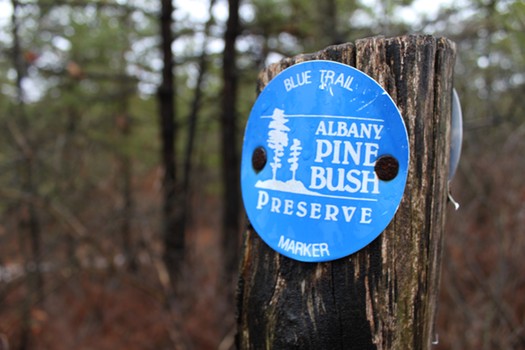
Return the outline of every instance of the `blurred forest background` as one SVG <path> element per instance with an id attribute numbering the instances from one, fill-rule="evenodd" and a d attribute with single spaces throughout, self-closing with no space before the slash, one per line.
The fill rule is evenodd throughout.
<path id="1" fill-rule="evenodd" d="M 239 238 L 245 223 L 238 187 L 238 162 L 244 126 L 255 97 L 257 73 L 266 65 L 287 56 L 319 50 L 329 45 L 376 35 L 393 36 L 416 32 L 449 37 L 458 45 L 455 86 L 461 98 L 464 120 L 464 146 L 459 168 L 452 184 L 453 197 L 462 205 L 458 211 L 448 208 L 441 292 L 438 310 L 436 349 L 525 349 L 525 112 L 525 2 L 518 0 L 395 1 L 385 0 L 157 0 L 0 0 L 0 349 L 230 349 L 233 345 L 235 308 L 234 297 Z"/>

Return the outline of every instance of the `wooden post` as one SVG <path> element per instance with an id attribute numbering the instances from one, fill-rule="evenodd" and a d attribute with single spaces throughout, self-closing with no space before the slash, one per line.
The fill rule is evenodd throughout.
<path id="1" fill-rule="evenodd" d="M 239 349 L 429 349 L 435 337 L 434 322 L 439 283 L 443 233 L 447 198 L 447 184 L 449 137 L 455 44 L 447 39 L 416 35 L 391 38 L 375 37 L 330 47 L 316 53 L 285 59 L 265 69 L 260 75 L 258 85 L 259 92 L 275 76 L 284 69 L 299 62 L 316 59 L 336 61 L 353 66 L 371 76 L 389 93 L 401 112 L 408 132 L 410 148 L 410 166 L 404 196 L 395 217 L 384 232 L 368 246 L 354 254 L 332 262 L 316 263 L 299 262 L 280 255 L 265 244 L 251 227 L 245 232 L 238 292 L 238 326 L 237 345 Z"/>

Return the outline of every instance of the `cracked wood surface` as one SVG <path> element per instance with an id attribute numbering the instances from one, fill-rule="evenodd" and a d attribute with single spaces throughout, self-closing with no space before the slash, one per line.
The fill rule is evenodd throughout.
<path id="1" fill-rule="evenodd" d="M 330 47 L 318 52 L 288 58 L 270 66 L 260 73 L 258 87 L 259 93 L 273 77 L 293 64 L 314 59 L 331 60 L 353 66 L 375 79 L 390 95 L 398 107 L 407 127 L 410 149 L 410 164 L 405 192 L 397 213 L 385 231 L 367 247 L 345 258 L 325 263 L 304 263 L 284 257 L 266 246 L 251 226 L 245 231 L 238 289 L 238 324 L 237 345 L 239 349 L 429 349 L 434 338 L 433 328 L 438 294 L 446 202 L 451 101 L 455 55 L 455 44 L 446 39 L 429 36 L 412 35 L 393 38 L 374 37 Z"/>

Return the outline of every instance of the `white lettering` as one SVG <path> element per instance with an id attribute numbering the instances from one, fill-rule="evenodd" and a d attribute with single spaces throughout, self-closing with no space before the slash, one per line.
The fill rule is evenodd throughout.
<path id="1" fill-rule="evenodd" d="M 312 247 L 312 256 L 317 257 L 321 256 L 319 255 L 320 253 L 319 244 L 313 244 Z"/>
<path id="2" fill-rule="evenodd" d="M 326 205 L 325 221 L 337 221 L 337 214 L 339 213 L 339 209 L 337 206 L 329 204 Z"/>
<path id="3" fill-rule="evenodd" d="M 328 248 L 328 244 L 326 243 L 321 243 L 320 246 L 320 252 L 321 256 L 324 256 L 326 253 L 326 256 L 330 256 L 330 254 Z"/>
<path id="4" fill-rule="evenodd" d="M 339 160 L 340 152 L 340 147 L 341 141 L 339 140 L 334 140 L 333 142 L 335 147 L 334 148 L 332 163 L 333 164 L 340 164 L 340 158 Z"/>
<path id="5" fill-rule="evenodd" d="M 267 192 L 265 191 L 259 191 L 258 199 L 256 209 L 260 210 L 264 206 L 267 204 L 268 204 L 269 198 L 269 196 Z"/>
<path id="6" fill-rule="evenodd" d="M 324 89 L 329 85 L 333 84 L 335 73 L 334 71 L 330 70 L 320 70 L 321 75 L 320 82 L 321 80 L 321 84 L 319 87 L 320 89 Z"/>
<path id="7" fill-rule="evenodd" d="M 375 143 L 369 143 L 345 141 L 335 140 L 331 142 L 325 139 L 316 139 L 316 155 L 314 162 L 319 163 L 323 163 L 327 157 L 331 158 L 330 164 L 342 164 L 347 165 L 351 162 L 356 165 L 373 166 L 378 153 L 379 146 Z M 363 144 L 365 148 L 364 152 L 362 152 Z M 342 162 L 341 159 L 341 152 L 342 154 Z"/>
<path id="8" fill-rule="evenodd" d="M 379 145 L 375 143 L 365 143 L 365 154 L 363 166 L 374 166 L 375 161 L 378 153 L 379 147 Z"/>
<path id="9" fill-rule="evenodd" d="M 346 79 L 344 86 L 344 88 L 350 91 L 352 91 L 351 84 L 354 78 L 352 76 L 348 76 Z"/>
<path id="10" fill-rule="evenodd" d="M 368 184 L 371 183 L 373 184 L 373 188 L 372 193 L 375 194 L 379 194 L 379 182 L 375 172 L 372 172 L 364 170 L 362 172 L 362 179 L 360 192 L 363 193 L 368 193 Z"/>
<path id="11" fill-rule="evenodd" d="M 360 162 L 360 158 L 362 142 L 356 142 L 357 149 L 355 148 L 354 147 L 350 141 L 345 141 L 344 144 L 344 151 L 343 164 L 349 164 L 348 157 L 348 155 L 350 155 L 354 164 L 359 166 Z"/>
<path id="12" fill-rule="evenodd" d="M 282 199 L 269 195 L 268 192 L 259 190 L 257 209 L 260 210 L 266 207 L 270 212 L 283 215 L 294 216 L 301 218 L 307 217 L 314 220 L 333 221 L 343 220 L 346 222 L 350 222 L 354 219 L 354 215 L 359 208 L 355 206 L 341 206 L 334 204 L 309 203 L 302 201 L 297 202 L 292 199 Z M 361 223 L 368 224 L 372 222 L 372 208 L 364 207 L 359 207 L 360 212 L 360 216 L 355 218 Z"/>
<path id="13" fill-rule="evenodd" d="M 293 253 L 297 255 L 297 254 L 302 253 L 299 255 L 304 255 L 302 254 L 303 242 L 297 241 L 295 243 L 295 248 Z"/>
<path id="14" fill-rule="evenodd" d="M 312 166 L 311 169 L 311 179 L 310 186 L 308 186 L 312 189 L 321 189 L 325 187 L 326 187 L 325 170 L 324 168 L 316 166 Z M 319 183 L 316 181 L 319 180 Z"/>
<path id="15" fill-rule="evenodd" d="M 277 197 L 272 197 L 271 210 L 269 211 L 278 213 L 280 212 L 279 209 L 281 204 L 281 200 Z"/>
<path id="16" fill-rule="evenodd" d="M 348 133 L 348 127 L 346 122 L 343 122 L 341 121 L 337 123 L 337 134 L 338 136 L 345 135 Z"/>
<path id="17" fill-rule="evenodd" d="M 327 167 L 311 166 L 311 175 L 309 188 L 314 190 L 325 189 L 331 192 L 366 193 L 379 194 L 379 181 L 375 172 L 375 171 L 351 169 L 347 171 L 345 168 L 337 168 Z M 372 185 L 372 189 L 370 193 L 369 186 Z"/>
<path id="18" fill-rule="evenodd" d="M 360 223 L 363 224 L 370 224 L 372 221 L 372 217 L 371 219 L 372 213 L 372 209 L 370 208 L 361 208 L 361 218 Z"/>
<path id="19" fill-rule="evenodd" d="M 287 237 L 285 241 L 285 239 L 283 235 L 281 235 L 278 243 L 278 247 L 284 250 L 288 250 L 289 245 L 290 243 L 290 239 L 288 238 Z"/>
<path id="20" fill-rule="evenodd" d="M 329 247 L 327 243 L 309 243 L 292 240 L 281 235 L 278 244 L 278 248 L 296 255 L 304 256 L 309 257 L 319 257 L 330 256 Z"/>
<path id="21" fill-rule="evenodd" d="M 325 134 L 326 136 L 326 127 L 324 121 L 321 121 L 319 124 L 317 129 L 315 135 L 319 135 L 320 134 L 324 136 Z"/>
<path id="22" fill-rule="evenodd" d="M 323 139 L 316 139 L 317 148 L 316 149 L 316 157 L 314 161 L 314 162 L 321 163 L 323 160 L 323 158 L 329 156 L 332 152 L 332 143 L 330 143 L 330 141 Z"/>
<path id="23" fill-rule="evenodd" d="M 338 136 L 336 130 L 334 130 L 333 125 L 334 127 L 334 122 L 332 121 L 328 121 L 328 134 L 326 135 L 331 136 Z"/>
<path id="24" fill-rule="evenodd" d="M 344 86 L 344 74 L 342 73 L 340 73 L 334 83 L 335 84 L 339 84 L 340 86 Z"/>
<path id="25" fill-rule="evenodd" d="M 351 84 L 353 80 L 353 76 L 345 76 L 344 73 L 340 73 L 336 78 L 335 75 L 335 71 L 331 70 L 320 70 L 321 74 L 320 80 L 321 82 L 320 89 L 325 89 L 329 85 L 338 85 L 343 88 L 347 90 L 352 91 Z"/>
<path id="26" fill-rule="evenodd" d="M 381 140 L 381 133 L 384 128 L 384 125 L 372 123 L 361 123 L 341 121 L 333 122 L 335 121 L 327 121 L 321 120 L 316 130 L 315 135 L 344 137 L 349 138 Z"/>
<path id="27" fill-rule="evenodd" d="M 356 207 L 352 207 L 344 206 L 342 207 L 344 215 L 346 222 L 350 222 L 351 221 L 354 214 L 356 210 Z"/>
<path id="28" fill-rule="evenodd" d="M 381 139 L 380 134 L 384 126 L 382 125 L 373 124 L 372 126 L 373 126 L 375 136 L 373 137 L 377 140 L 379 140 Z"/>
<path id="29" fill-rule="evenodd" d="M 285 199 L 284 202 L 284 209 L 283 214 L 290 215 L 294 214 L 293 213 L 293 211 L 291 210 L 293 207 L 293 201 L 288 199 Z"/>
<path id="30" fill-rule="evenodd" d="M 311 204 L 310 218 L 316 219 L 320 219 L 321 218 L 321 214 L 320 214 L 322 206 L 318 203 L 311 203 L 310 206 Z"/>
<path id="31" fill-rule="evenodd" d="M 302 201 L 298 203 L 297 210 L 298 208 L 296 215 L 299 217 L 305 217 L 307 214 L 307 209 L 306 207 L 307 203 L 303 201 Z"/>
<path id="32" fill-rule="evenodd" d="M 327 173 L 327 177 L 326 181 L 328 190 L 333 192 L 334 191 L 344 191 L 344 179 L 345 169 L 343 168 L 339 168 L 337 169 L 338 173 L 337 179 L 338 178 L 337 184 L 335 187 L 333 184 L 333 168 L 328 167 L 330 168 L 326 168 Z"/>
<path id="33" fill-rule="evenodd" d="M 345 185 L 345 191 L 349 192 L 350 193 L 355 193 L 359 191 L 361 187 L 361 182 L 357 176 L 361 175 L 360 174 L 360 171 L 356 169 L 352 169 L 346 174 L 346 178 L 351 185 Z"/>
<path id="34" fill-rule="evenodd" d="M 309 70 L 299 73 L 298 73 L 294 76 L 284 79 L 284 85 L 287 92 L 291 91 L 291 90 L 304 85 L 312 83 L 311 82 L 311 71 Z"/>

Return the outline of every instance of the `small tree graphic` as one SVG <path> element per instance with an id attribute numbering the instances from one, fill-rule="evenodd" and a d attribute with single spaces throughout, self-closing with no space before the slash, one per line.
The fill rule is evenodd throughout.
<path id="1" fill-rule="evenodd" d="M 276 173 L 278 168 L 281 168 L 281 158 L 284 154 L 284 147 L 288 147 L 288 133 L 287 133 L 290 129 L 285 125 L 289 120 L 285 118 L 284 111 L 275 107 L 272 117 L 271 115 L 272 120 L 269 124 L 269 130 L 268 147 L 274 150 L 273 162 L 269 163 L 272 169 L 273 180 L 276 180 Z"/>
<path id="2" fill-rule="evenodd" d="M 292 145 L 290 147 L 290 157 L 288 161 L 291 165 L 290 164 L 290 169 L 292 172 L 292 180 L 295 181 L 296 170 L 298 169 L 298 163 L 300 152 L 302 149 L 300 140 L 297 139 L 293 139 Z"/>

